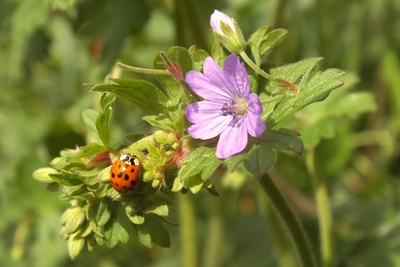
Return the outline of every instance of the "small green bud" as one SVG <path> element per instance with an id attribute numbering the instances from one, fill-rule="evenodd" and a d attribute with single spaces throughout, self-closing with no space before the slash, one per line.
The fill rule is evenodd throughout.
<path id="1" fill-rule="evenodd" d="M 145 182 L 149 182 L 153 180 L 154 178 L 153 173 L 150 171 L 148 171 L 144 173 L 143 176 L 143 181 Z"/>
<path id="2" fill-rule="evenodd" d="M 168 144 L 172 144 L 171 145 L 178 142 L 179 140 L 178 141 L 178 136 L 176 134 L 172 133 L 168 133 L 167 138 L 167 140 Z"/>
<path id="3" fill-rule="evenodd" d="M 65 233 L 70 234 L 75 233 L 82 225 L 85 220 L 85 213 L 78 207 L 73 207 L 70 212 L 68 212 L 69 209 L 65 212 L 64 213 L 61 219 L 65 221 Z M 69 213 L 67 215 L 64 214 L 67 212 Z M 66 219 L 65 220 L 65 216 L 68 216 Z"/>
<path id="4" fill-rule="evenodd" d="M 239 54 L 245 50 L 246 43 L 240 28 L 235 20 L 224 13 L 217 10 L 215 10 L 210 19 L 210 24 L 214 34 L 215 38 L 230 52 L 235 54 Z"/>
<path id="5" fill-rule="evenodd" d="M 85 243 L 85 239 L 81 238 L 80 235 L 75 234 L 71 236 L 70 237 L 68 241 L 68 249 L 71 259 L 76 259 L 76 258 L 80 253 L 84 247 Z"/>
<path id="6" fill-rule="evenodd" d="M 152 182 L 152 186 L 153 188 L 157 188 L 160 187 L 161 183 L 161 180 L 157 179 L 154 179 Z"/>
<path id="7" fill-rule="evenodd" d="M 157 143 L 162 144 L 168 144 L 168 133 L 164 131 L 158 130 L 159 131 L 155 131 L 153 135 L 154 135 L 154 138 Z"/>
<path id="8" fill-rule="evenodd" d="M 55 182 L 50 178 L 49 174 L 53 174 L 58 173 L 58 171 L 54 169 L 49 167 L 44 167 L 46 168 L 41 168 L 34 171 L 32 175 L 34 179 L 38 180 L 38 181 L 46 183 L 50 183 Z"/>

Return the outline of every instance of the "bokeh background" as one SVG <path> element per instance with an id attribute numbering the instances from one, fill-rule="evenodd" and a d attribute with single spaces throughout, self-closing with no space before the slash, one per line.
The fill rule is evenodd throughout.
<path id="1" fill-rule="evenodd" d="M 67 204 L 59 201 L 56 193 L 50 192 L 30 176 L 35 169 L 45 166 L 63 149 L 83 145 L 89 141 L 81 116 L 83 109 L 96 107 L 100 94 L 90 92 L 85 83 L 94 84 L 103 82 L 107 74 L 136 77 L 114 68 L 116 62 L 151 68 L 155 54 L 174 45 L 190 46 L 194 44 L 209 51 L 213 41 L 208 18 L 215 8 L 236 18 L 246 37 L 263 25 L 288 29 L 288 38 L 267 59 L 278 64 L 294 62 L 309 57 L 324 57 L 322 68 L 340 68 L 351 74 L 352 91 L 370 92 L 376 100 L 376 110 L 356 117 L 350 116 L 334 119 L 335 130 L 315 145 L 316 164 L 320 175 L 326 179 L 331 200 L 334 222 L 335 266 L 400 266 L 400 156 L 399 151 L 400 129 L 400 1 L 394 0 L 280 0 L 174 0 L 1 0 L 0 6 L 0 266 L 99 266 L 103 267 L 126 266 L 182 266 L 179 226 L 170 226 L 172 248 L 144 248 L 133 236 L 127 244 L 110 249 L 99 247 L 94 252 L 85 252 L 75 261 L 69 261 L 66 242 L 59 237 L 59 218 Z M 265 200 L 256 180 L 237 174 L 232 174 L 214 180 L 221 197 L 213 197 L 205 192 L 195 196 L 197 237 L 199 266 L 274 266 L 278 264 L 274 225 L 268 224 L 268 213 Z M 308 176 L 303 157 L 281 153 L 272 172 L 284 194 L 291 203 L 304 224 L 318 253 L 318 225 L 313 193 L 313 185 Z M 151 131 L 141 119 L 142 114 L 127 102 L 119 101 L 115 111 L 113 135 L 117 141 L 126 135 Z M 179 207 L 175 207 L 170 220 L 176 224 Z"/>

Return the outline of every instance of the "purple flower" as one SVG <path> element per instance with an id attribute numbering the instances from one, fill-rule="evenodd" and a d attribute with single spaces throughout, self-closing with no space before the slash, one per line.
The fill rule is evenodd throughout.
<path id="1" fill-rule="evenodd" d="M 217 158 L 227 158 L 244 150 L 248 141 L 248 134 L 254 137 L 258 137 L 265 131 L 266 127 L 260 116 L 263 110 L 257 94 L 250 92 L 250 85 L 247 73 L 245 67 L 236 54 L 230 54 L 224 62 L 224 67 L 223 71 L 211 57 L 206 58 L 203 68 L 203 73 L 196 71 L 189 71 L 186 75 L 186 80 L 191 90 L 206 100 L 189 104 L 186 108 L 186 117 L 193 124 L 189 127 L 188 132 L 191 136 L 197 139 L 207 140 L 220 135 L 216 151 Z"/>

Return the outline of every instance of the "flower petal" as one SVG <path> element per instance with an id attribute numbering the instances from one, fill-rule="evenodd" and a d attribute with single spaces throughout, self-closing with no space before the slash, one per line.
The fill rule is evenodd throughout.
<path id="1" fill-rule="evenodd" d="M 233 29 L 234 29 L 233 21 L 231 17 L 230 17 L 226 14 L 217 10 L 214 10 L 214 13 L 211 15 L 210 20 L 210 24 L 211 28 L 215 30 L 221 34 L 223 34 L 222 30 L 221 29 L 220 22 L 222 21 L 226 23 Z"/>
<path id="2" fill-rule="evenodd" d="M 225 79 L 230 81 L 233 86 L 234 95 L 238 94 L 247 98 L 249 94 L 250 90 L 250 85 L 248 76 L 247 71 L 244 65 L 236 54 L 231 54 L 225 59 L 224 64 L 224 69 Z"/>
<path id="3" fill-rule="evenodd" d="M 186 110 L 186 116 L 188 120 L 192 123 L 198 123 L 204 121 L 204 120 L 213 119 L 217 117 L 221 116 L 221 109 L 222 105 L 221 104 L 209 101 L 200 101 L 198 102 L 192 103 L 187 105 Z"/>
<path id="4" fill-rule="evenodd" d="M 232 98 L 226 91 L 222 89 L 212 80 L 200 72 L 196 71 L 189 71 L 186 75 L 186 80 L 189 86 L 193 92 L 205 99 L 214 101 L 224 103 L 228 101 Z"/>
<path id="5" fill-rule="evenodd" d="M 216 156 L 219 158 L 227 158 L 242 151 L 246 147 L 248 139 L 247 131 L 244 122 L 237 127 L 228 127 L 221 132 L 219 140 L 217 145 L 216 152 Z"/>
<path id="6" fill-rule="evenodd" d="M 197 139 L 205 140 L 210 139 L 218 135 L 226 128 L 229 123 L 231 119 L 230 117 L 226 116 L 221 116 L 207 120 L 191 125 L 188 129 L 188 133 L 193 137 Z"/>
<path id="7" fill-rule="evenodd" d="M 262 104 L 261 103 L 257 94 L 253 93 L 252 93 L 247 97 L 248 103 L 248 110 L 252 113 L 258 115 L 262 114 L 263 110 Z"/>
<path id="8" fill-rule="evenodd" d="M 254 137 L 258 137 L 262 135 L 262 133 L 266 130 L 266 126 L 264 122 L 262 120 L 259 115 L 254 114 L 250 112 L 249 112 L 245 120 L 246 127 L 247 131 L 250 135 Z"/>
<path id="9" fill-rule="evenodd" d="M 218 86 L 218 87 L 229 95 L 230 99 L 234 99 L 234 98 L 237 94 L 234 90 L 234 86 L 229 79 L 226 78 L 225 70 L 222 70 L 218 64 L 210 57 L 207 57 L 204 63 L 203 70 L 204 74 L 207 78 Z"/>

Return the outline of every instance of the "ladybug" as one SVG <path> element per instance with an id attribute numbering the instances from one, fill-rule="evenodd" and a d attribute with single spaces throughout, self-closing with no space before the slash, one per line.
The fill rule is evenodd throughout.
<path id="1" fill-rule="evenodd" d="M 140 173 L 139 160 L 134 156 L 128 153 L 128 154 L 123 155 L 118 159 L 114 162 L 111 168 L 110 177 L 111 185 L 117 192 L 124 193 L 134 188 L 138 184 L 139 180 Z"/>

